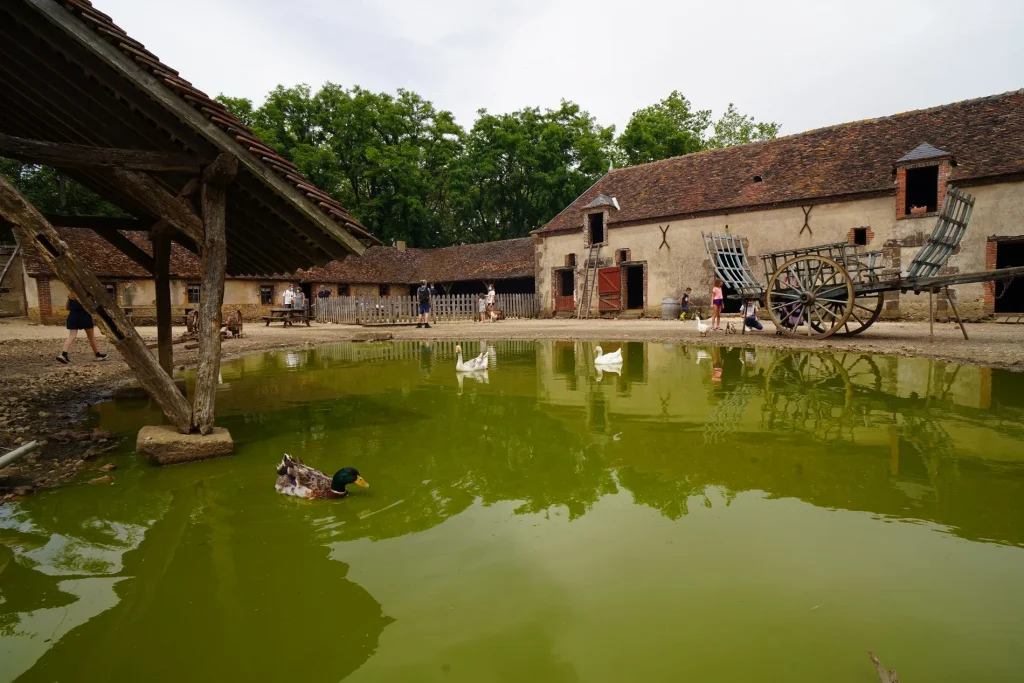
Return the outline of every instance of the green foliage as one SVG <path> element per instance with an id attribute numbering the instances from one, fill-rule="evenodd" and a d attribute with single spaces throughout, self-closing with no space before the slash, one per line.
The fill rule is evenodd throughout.
<path id="1" fill-rule="evenodd" d="M 82 215 L 121 216 L 125 215 L 118 208 L 102 199 L 89 189 L 68 178 L 64 184 L 64 197 L 62 202 L 60 175 L 53 168 L 23 163 L 19 161 L 0 157 L 0 175 L 4 176 L 42 212 L 65 215 Z"/>
<path id="2" fill-rule="evenodd" d="M 673 91 L 667 98 L 656 104 L 634 112 L 618 141 L 619 146 L 623 151 L 629 164 L 634 165 L 687 154 L 706 149 L 705 133 L 711 122 L 711 110 L 693 110 L 690 101 L 677 91 Z"/>
<path id="3" fill-rule="evenodd" d="M 732 103 L 729 103 L 727 110 L 714 126 L 714 134 L 708 142 L 708 148 L 723 148 L 762 140 L 775 139 L 782 125 L 774 122 L 757 122 L 751 117 L 740 114 Z"/>

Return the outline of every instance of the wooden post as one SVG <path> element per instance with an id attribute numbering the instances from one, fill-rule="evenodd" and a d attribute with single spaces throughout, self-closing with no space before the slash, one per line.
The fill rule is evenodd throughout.
<path id="1" fill-rule="evenodd" d="M 956 309 L 948 285 L 945 289 L 946 299 L 957 321 L 965 340 L 969 340 L 969 338 L 964 325 Z"/>
<path id="2" fill-rule="evenodd" d="M 236 176 L 238 159 L 224 152 L 204 171 L 201 202 L 205 235 L 202 260 L 203 266 L 199 311 L 199 357 L 192 419 L 193 425 L 201 434 L 207 435 L 213 430 L 216 387 L 218 383 L 221 346 L 221 325 L 226 265 L 226 214 L 227 186 Z"/>
<path id="3" fill-rule="evenodd" d="M 155 267 L 156 308 L 159 364 L 169 376 L 173 376 L 173 358 L 169 264 L 171 245 L 170 237 L 165 230 L 156 229 L 151 234 Z"/>
<path id="4" fill-rule="evenodd" d="M 0 215 L 12 222 L 20 244 L 26 249 L 32 244 L 61 280 L 74 292 L 85 309 L 94 316 L 107 338 L 118 350 L 147 392 L 161 407 L 178 430 L 187 434 L 191 424 L 191 411 L 186 400 L 146 347 L 143 341 L 122 311 L 111 298 L 89 267 L 72 252 L 57 232 L 28 200 L 4 178 L 0 175 Z"/>
<path id="5" fill-rule="evenodd" d="M 934 341 L 934 332 L 933 328 L 934 324 L 934 304 L 933 300 L 934 290 L 935 289 L 929 288 L 929 327 L 930 341 Z"/>

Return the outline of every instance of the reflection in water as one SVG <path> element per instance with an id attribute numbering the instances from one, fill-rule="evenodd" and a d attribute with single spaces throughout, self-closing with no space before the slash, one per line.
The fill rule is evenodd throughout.
<path id="1" fill-rule="evenodd" d="M 347 344 L 247 357 L 224 365 L 218 411 L 238 444 L 235 457 L 184 467 L 155 469 L 128 452 L 119 457 L 114 487 L 74 486 L 0 509 L 0 681 L 97 680 L 230 680 L 541 680 L 752 680 L 835 681 L 864 680 L 863 643 L 891 649 L 885 660 L 923 680 L 956 680 L 967 664 L 978 679 L 1011 680 L 1024 639 L 1024 513 L 1024 407 L 1007 387 L 1022 378 L 981 368 L 863 355 L 623 343 L 623 365 L 596 369 L 590 342 L 478 342 L 492 360 L 489 373 L 455 373 L 454 340 L 421 343 Z M 368 475 L 374 487 L 337 502 L 293 500 L 273 493 L 273 468 L 286 451 L 325 471 L 353 465 Z M 96 406 L 98 424 L 129 435 L 160 413 L 141 401 Z M 614 649 L 634 656 L 607 658 Z"/>

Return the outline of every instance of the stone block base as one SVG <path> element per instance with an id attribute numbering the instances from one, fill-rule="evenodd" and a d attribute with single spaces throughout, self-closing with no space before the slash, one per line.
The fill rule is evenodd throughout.
<path id="1" fill-rule="evenodd" d="M 215 427 L 212 433 L 205 436 L 198 434 L 181 434 L 174 427 L 165 425 L 149 425 L 140 430 L 137 437 L 137 452 L 147 455 L 155 464 L 164 465 L 202 460 L 231 454 L 233 450 L 233 441 L 228 430 L 224 428 Z"/>
<path id="2" fill-rule="evenodd" d="M 117 387 L 113 392 L 113 398 L 116 400 L 143 400 L 148 398 L 149 396 L 145 389 L 140 385 L 136 383 L 131 383 Z M 178 378 L 173 381 L 183 396 L 187 396 L 186 389 L 186 382 L 184 378 Z"/>

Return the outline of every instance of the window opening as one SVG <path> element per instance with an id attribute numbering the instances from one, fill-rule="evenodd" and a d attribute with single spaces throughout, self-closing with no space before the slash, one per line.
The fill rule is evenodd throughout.
<path id="1" fill-rule="evenodd" d="M 198 304 L 200 301 L 200 293 L 201 289 L 199 284 L 187 284 L 187 303 L 192 304 Z"/>
<path id="2" fill-rule="evenodd" d="M 906 173 L 906 202 L 905 211 L 906 215 L 912 215 L 916 206 L 921 213 L 921 206 L 929 213 L 938 211 L 938 166 L 908 169 Z"/>
<path id="3" fill-rule="evenodd" d="M 380 284 L 378 288 L 378 293 L 379 297 L 384 297 L 388 296 L 388 285 L 384 284 Z"/>
<path id="4" fill-rule="evenodd" d="M 854 228 L 854 244 L 859 246 L 863 246 L 867 245 L 867 227 L 861 227 L 859 228 Z"/>
<path id="5" fill-rule="evenodd" d="M 605 243 L 605 238 L 604 213 L 595 213 L 588 215 L 590 244 Z"/>
<path id="6" fill-rule="evenodd" d="M 274 302 L 274 287 L 271 285 L 260 285 L 260 301 L 262 305 L 272 305 Z"/>

